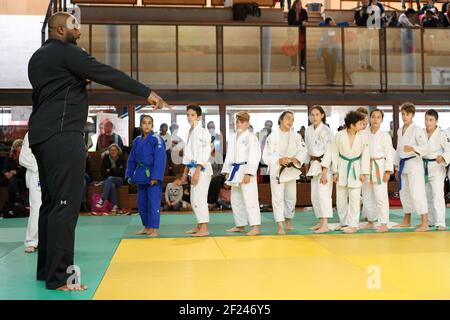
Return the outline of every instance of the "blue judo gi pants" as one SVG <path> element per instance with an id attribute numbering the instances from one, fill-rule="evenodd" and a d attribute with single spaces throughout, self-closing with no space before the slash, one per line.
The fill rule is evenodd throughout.
<path id="1" fill-rule="evenodd" d="M 138 207 L 143 226 L 147 228 L 159 229 L 160 225 L 160 212 L 162 193 L 162 184 L 160 181 L 157 185 L 153 186 L 146 184 L 138 184 Z"/>

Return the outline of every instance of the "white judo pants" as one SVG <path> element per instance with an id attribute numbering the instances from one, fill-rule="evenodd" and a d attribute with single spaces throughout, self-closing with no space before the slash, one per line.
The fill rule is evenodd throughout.
<path id="1" fill-rule="evenodd" d="M 29 216 L 27 228 L 25 241 L 24 243 L 26 247 L 31 246 L 38 247 L 38 231 L 39 213 L 42 201 L 41 196 L 41 189 L 39 183 L 39 177 L 37 173 L 33 173 L 30 175 L 29 188 L 30 216 Z"/>
<path id="2" fill-rule="evenodd" d="M 368 182 L 364 183 L 362 187 L 363 205 L 363 210 L 369 222 L 379 221 L 378 222 L 386 225 L 389 221 L 389 208 L 388 185 L 383 180 L 381 184 Z"/>
<path id="3" fill-rule="evenodd" d="M 445 222 L 446 214 L 446 205 L 444 195 L 444 189 L 445 175 L 437 175 L 429 178 L 429 182 L 425 185 L 427 201 L 429 211 L 428 220 L 429 225 L 446 227 L 446 220 Z"/>
<path id="4" fill-rule="evenodd" d="M 332 218 L 333 214 L 332 201 L 332 194 L 333 184 L 332 175 L 328 173 L 328 183 L 324 185 L 320 183 L 321 175 L 313 177 L 311 181 L 311 200 L 314 212 L 317 218 Z"/>
<path id="5" fill-rule="evenodd" d="M 209 211 L 208 204 L 207 200 L 209 187 L 211 179 L 211 176 L 206 173 L 205 171 L 201 171 L 199 175 L 198 181 L 196 185 L 191 184 L 190 193 L 190 197 L 192 209 L 196 217 L 198 223 L 209 223 Z"/>
<path id="6" fill-rule="evenodd" d="M 247 184 L 242 183 L 237 186 L 233 186 L 231 190 L 231 203 L 235 225 L 238 227 L 243 227 L 248 225 L 252 226 L 256 226 L 261 224 L 261 218 L 258 195 L 258 191 L 256 177 L 252 176 L 249 183 Z"/>
<path id="7" fill-rule="evenodd" d="M 420 215 L 428 213 L 428 208 L 426 196 L 425 185 L 425 179 L 423 170 L 412 170 L 408 173 L 402 173 L 402 188 L 400 192 L 400 197 L 402 204 L 403 208 L 403 212 L 409 214 L 415 211 L 416 213 Z"/>
<path id="8" fill-rule="evenodd" d="M 284 222 L 286 218 L 289 219 L 293 219 L 295 215 L 295 208 L 297 196 L 296 193 L 296 180 L 294 180 L 278 184 L 276 177 L 270 176 L 271 193 L 274 218 L 277 223 Z"/>
<path id="9" fill-rule="evenodd" d="M 349 188 L 345 186 L 337 186 L 336 191 L 336 201 L 340 224 L 344 226 L 348 226 L 358 228 L 359 226 L 360 210 L 361 196 L 361 188 Z"/>

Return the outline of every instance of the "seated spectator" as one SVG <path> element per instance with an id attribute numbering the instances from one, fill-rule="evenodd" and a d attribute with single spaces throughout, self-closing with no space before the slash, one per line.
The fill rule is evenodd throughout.
<path id="1" fill-rule="evenodd" d="M 450 0 L 447 0 L 444 4 L 443 2 L 442 9 L 442 14 L 446 14 L 448 11 Z"/>
<path id="2" fill-rule="evenodd" d="M 166 211 L 179 211 L 182 209 L 183 205 L 183 188 L 182 183 L 181 174 L 177 174 L 175 180 L 172 182 L 167 184 L 165 192 L 165 199 L 166 203 L 164 206 L 163 210 Z"/>
<path id="3" fill-rule="evenodd" d="M 447 7 L 447 12 L 443 15 L 442 22 L 442 26 L 446 28 L 449 28 L 450 26 L 450 5 L 448 6 Z"/>
<path id="4" fill-rule="evenodd" d="M 437 15 L 439 12 L 439 11 L 435 5 L 435 0 L 427 0 L 427 3 L 421 8 L 419 12 L 419 16 L 423 15 L 427 12 L 425 11 L 431 10 L 431 11 L 433 15 Z"/>
<path id="5" fill-rule="evenodd" d="M 305 134 L 306 130 L 305 126 L 301 126 L 300 130 L 298 132 L 301 136 L 303 139 L 304 141 L 305 139 Z"/>
<path id="6" fill-rule="evenodd" d="M 87 197 L 87 187 L 92 181 L 91 177 L 89 159 L 90 159 L 88 151 L 86 149 L 86 164 L 84 177 L 82 193 L 82 200 L 80 210 L 82 212 L 88 212 L 86 199 Z"/>
<path id="7" fill-rule="evenodd" d="M 12 204 L 19 203 L 23 205 L 25 202 L 23 197 L 23 193 L 26 189 L 26 185 L 25 180 L 26 169 L 19 164 L 19 158 L 23 143 L 23 140 L 19 139 L 13 142 L 10 152 L 9 157 L 5 161 L 4 168 L 2 174 L 3 179 L 6 183 L 8 190 L 8 203 Z"/>
<path id="8" fill-rule="evenodd" d="M 96 150 L 102 152 L 106 151 L 111 144 L 117 144 L 122 151 L 123 147 L 123 142 L 121 136 L 113 132 L 114 126 L 113 128 L 113 124 L 111 121 L 107 120 L 103 125 L 103 133 L 99 135 L 97 142 L 97 145 Z"/>
<path id="9" fill-rule="evenodd" d="M 434 15 L 432 11 L 431 10 L 427 10 L 425 14 L 425 16 L 422 21 L 422 26 L 425 28 L 437 28 L 440 24 L 437 15 Z"/>
<path id="10" fill-rule="evenodd" d="M 222 210 L 230 210 L 231 208 L 231 188 L 228 186 L 225 185 L 221 188 L 219 198 L 217 202 L 217 207 L 215 208 Z"/>
<path id="11" fill-rule="evenodd" d="M 171 159 L 172 140 L 171 136 L 168 131 L 169 129 L 168 124 L 164 123 L 160 125 L 160 131 L 159 135 L 164 142 L 165 142 L 166 154 L 166 160 L 167 158 L 166 164 L 167 174 L 169 175 L 173 175 L 172 165 L 173 166 Z"/>
<path id="12" fill-rule="evenodd" d="M 113 207 L 112 213 L 118 213 L 118 202 L 116 188 L 121 186 L 123 183 L 123 178 L 125 174 L 125 161 L 122 155 L 122 150 L 117 144 L 113 144 L 108 147 L 109 154 L 103 158 L 101 170 L 102 175 L 104 179 L 102 198 L 97 203 L 97 208 L 101 208 L 103 205 L 105 200 L 109 199 Z"/>

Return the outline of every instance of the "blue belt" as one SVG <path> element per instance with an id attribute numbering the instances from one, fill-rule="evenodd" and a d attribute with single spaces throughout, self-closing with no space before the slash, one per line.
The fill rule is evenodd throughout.
<path id="1" fill-rule="evenodd" d="M 399 168 L 398 186 L 398 188 L 399 192 L 402 188 L 402 178 L 401 178 L 404 168 L 406 161 L 407 161 L 416 157 L 417 156 L 412 156 L 412 157 L 400 159 Z"/>
<path id="2" fill-rule="evenodd" d="M 241 165 L 245 165 L 248 163 L 246 162 L 242 162 L 240 163 L 234 163 L 232 164 L 233 168 L 232 170 L 229 178 L 228 181 L 232 181 L 233 180 L 235 175 L 239 169 Z"/>
<path id="3" fill-rule="evenodd" d="M 188 165 L 187 163 L 187 167 L 190 171 L 190 169 L 195 168 L 197 167 L 197 163 L 195 161 L 191 161 Z M 205 167 L 203 165 L 201 171 L 205 171 Z"/>
<path id="4" fill-rule="evenodd" d="M 423 159 L 424 168 L 425 174 L 425 183 L 428 183 L 429 181 L 429 171 L 428 166 L 429 162 L 434 162 L 437 160 L 435 159 Z"/>

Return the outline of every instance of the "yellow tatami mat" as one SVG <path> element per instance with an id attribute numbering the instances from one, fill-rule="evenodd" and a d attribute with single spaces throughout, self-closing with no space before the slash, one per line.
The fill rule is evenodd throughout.
<path id="1" fill-rule="evenodd" d="M 139 239 L 122 240 L 93 299 L 380 299 L 450 299 L 450 232 L 431 232 L 427 233 L 406 233 L 331 235 L 240 237 L 215 237 L 196 239 L 183 238 Z"/>

